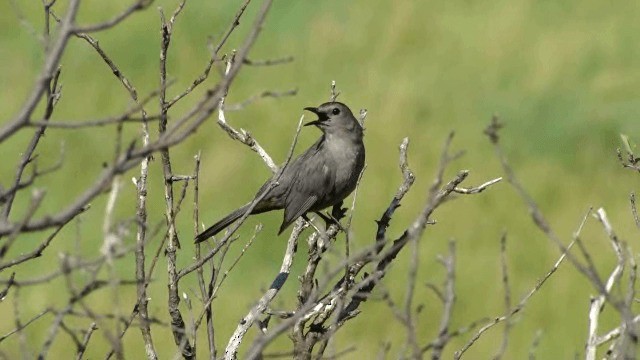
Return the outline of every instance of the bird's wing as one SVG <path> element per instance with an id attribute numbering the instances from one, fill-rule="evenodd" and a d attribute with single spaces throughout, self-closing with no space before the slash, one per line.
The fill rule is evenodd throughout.
<path id="1" fill-rule="evenodd" d="M 284 214 L 284 218 L 280 228 L 279 234 L 285 229 L 294 221 L 299 217 L 305 214 L 315 203 L 318 199 L 316 195 L 309 196 L 295 196 L 295 200 L 290 203 L 285 207 Z"/>
<path id="2" fill-rule="evenodd" d="M 308 153 L 303 155 L 305 158 L 294 171 L 286 196 L 283 222 L 281 228 L 281 232 L 299 217 L 312 210 L 316 210 L 326 196 L 326 192 L 333 187 L 333 181 L 334 175 L 331 171 L 331 167 L 326 164 L 327 159 L 323 156 L 317 156 L 317 153 Z"/>
<path id="3" fill-rule="evenodd" d="M 314 177 L 309 175 L 304 167 L 299 167 L 293 174 L 286 196 L 284 207 L 284 215 L 283 222 L 280 229 L 280 233 L 298 218 L 311 209 L 318 199 L 317 188 L 310 180 Z"/>

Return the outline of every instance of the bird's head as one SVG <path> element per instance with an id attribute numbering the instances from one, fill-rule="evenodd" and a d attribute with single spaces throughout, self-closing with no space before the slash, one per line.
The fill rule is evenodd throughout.
<path id="1" fill-rule="evenodd" d="M 362 133 L 362 128 L 354 116 L 349 107 L 342 103 L 338 102 L 328 102 L 316 107 L 306 107 L 304 109 L 312 112 L 318 116 L 317 120 L 306 123 L 305 126 L 313 125 L 319 128 L 324 133 L 329 133 L 343 131 L 355 132 Z"/>

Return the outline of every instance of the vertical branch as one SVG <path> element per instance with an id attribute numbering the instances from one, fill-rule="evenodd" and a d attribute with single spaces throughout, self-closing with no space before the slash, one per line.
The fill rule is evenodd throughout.
<path id="1" fill-rule="evenodd" d="M 633 191 L 630 195 L 630 201 L 633 218 L 637 228 L 640 229 L 640 217 L 638 216 L 638 212 L 636 204 L 636 199 L 635 194 Z"/>
<path id="2" fill-rule="evenodd" d="M 20 319 L 21 315 L 20 307 L 21 301 L 19 287 L 17 287 L 14 293 L 13 301 L 15 322 L 16 330 L 17 328 L 19 346 L 21 350 L 21 353 L 25 356 L 29 355 L 28 347 L 26 340 L 25 331 L 21 331 L 25 328 Z"/>
<path id="3" fill-rule="evenodd" d="M 80 360 L 83 359 L 84 352 L 85 352 L 92 335 L 97 328 L 96 322 L 92 322 L 90 325 L 88 330 L 87 330 L 82 343 L 79 347 L 76 357 L 76 360 Z"/>
<path id="4" fill-rule="evenodd" d="M 157 359 L 157 354 L 154 347 L 149 323 L 148 308 L 148 300 L 146 292 L 147 285 L 146 281 L 145 260 L 145 248 L 147 229 L 148 225 L 147 218 L 147 185 L 148 169 L 150 158 L 149 155 L 142 160 L 140 167 L 140 177 L 133 182 L 136 186 L 137 198 L 136 214 L 137 218 L 136 249 L 135 247 L 136 270 L 135 274 L 136 280 L 138 304 L 137 309 L 140 321 L 140 328 L 145 346 L 145 352 L 149 360 L 153 360 Z M 143 120 L 142 126 L 143 138 L 143 146 L 148 146 L 149 142 L 149 127 L 146 119 L 147 115 L 145 110 L 141 109 Z"/>
<path id="5" fill-rule="evenodd" d="M 293 261 L 293 257 L 296 251 L 298 238 L 302 232 L 309 224 L 301 219 L 297 219 L 289 239 L 284 257 L 281 266 L 280 271 L 273 281 L 270 287 L 260 299 L 258 302 L 240 322 L 236 328 L 225 350 L 224 360 L 235 360 L 237 357 L 237 351 L 246 333 L 256 320 L 265 310 L 278 293 L 288 278 Z"/>
<path id="6" fill-rule="evenodd" d="M 613 356 L 628 359 L 635 358 L 633 355 L 637 346 L 638 337 L 632 311 L 625 300 L 618 301 L 610 299 L 612 290 L 614 286 L 621 281 L 623 272 L 626 264 L 625 255 L 619 239 L 614 231 L 605 211 L 603 208 L 599 208 L 595 214 L 596 219 L 602 223 L 603 227 L 609 238 L 617 259 L 617 263 L 608 278 L 605 285 L 604 291 L 592 299 L 589 314 L 589 333 L 585 358 L 589 360 L 596 358 L 596 350 L 599 343 L 599 338 L 597 334 L 599 323 L 599 316 L 607 300 L 613 305 L 620 314 L 621 318 L 623 332 L 622 337 L 619 343 L 616 347 Z"/>
<path id="7" fill-rule="evenodd" d="M 201 154 L 199 152 L 195 157 L 194 184 L 194 210 L 193 214 L 194 226 L 194 238 L 199 232 L 199 179 Z M 211 359 L 216 359 L 217 350 L 215 344 L 215 333 L 213 325 L 213 313 L 210 301 L 209 303 L 205 303 L 207 338 L 209 349 L 209 354 Z M 208 299 L 213 288 L 213 282 L 215 278 L 215 267 L 212 267 L 211 277 L 208 288 L 205 285 L 205 279 L 203 270 L 204 266 L 199 266 L 196 271 L 198 282 L 202 299 Z M 195 256 L 197 262 L 201 259 L 201 249 L 202 243 L 195 243 Z M 212 260 L 211 262 L 212 266 L 215 266 Z"/>
<path id="8" fill-rule="evenodd" d="M 351 207 L 346 221 L 346 225 L 343 229 L 345 234 L 345 260 L 347 260 L 351 257 L 351 229 L 352 221 L 355 211 L 356 202 L 361 181 L 363 176 L 366 169 L 366 163 L 358 177 L 355 188 L 353 194 Z M 344 209 L 342 209 L 342 202 L 341 202 L 333 207 L 331 216 L 335 221 L 336 224 L 339 224 L 339 218 L 344 215 Z M 345 279 L 349 277 L 349 262 L 345 261 L 344 268 L 344 277 Z M 348 290 L 349 282 L 344 282 L 345 290 Z"/>
<path id="9" fill-rule="evenodd" d="M 502 281 L 504 288 L 505 314 L 508 314 L 512 310 L 511 299 L 511 292 L 509 282 L 506 250 L 507 236 L 506 232 L 502 234 L 500 242 L 501 243 L 500 252 L 501 265 Z M 504 354 L 508 345 L 509 333 L 511 329 L 511 322 L 510 318 L 505 319 L 505 324 L 502 342 L 499 350 L 493 358 L 495 360 L 500 359 Z"/>
<path id="10" fill-rule="evenodd" d="M 336 81 L 334 80 L 332 80 L 331 85 L 331 93 L 329 101 L 331 102 L 335 102 L 340 93 L 339 91 L 336 91 Z"/>
<path id="11" fill-rule="evenodd" d="M 438 333 L 438 337 L 428 345 L 433 347 L 431 359 L 440 359 L 442 356 L 442 351 L 452 336 L 450 329 L 451 324 L 451 319 L 456 298 L 455 291 L 455 278 L 456 256 L 456 250 L 455 243 L 452 239 L 449 243 L 449 256 L 441 258 L 441 261 L 446 270 L 446 278 L 444 284 L 444 288 L 441 297 L 444 307 L 441 318 Z"/>
<path id="12" fill-rule="evenodd" d="M 537 330 L 529 350 L 529 360 L 535 360 L 536 356 L 535 355 L 537 350 L 543 333 L 541 330 Z"/>
<path id="13" fill-rule="evenodd" d="M 109 273 L 109 284 L 112 290 L 112 305 L 117 319 L 121 318 L 120 313 L 120 305 L 119 290 L 120 280 L 114 262 L 114 254 L 121 245 L 122 241 L 117 229 L 114 229 L 113 220 L 113 214 L 118 195 L 121 185 L 120 177 L 114 177 L 112 182 L 111 189 L 106 206 L 103 227 L 103 245 L 101 251 L 105 258 Z M 112 341 L 117 354 L 123 354 L 123 349 L 121 339 L 115 336 Z M 120 322 L 115 321 L 116 333 L 119 332 Z"/>
<path id="14" fill-rule="evenodd" d="M 420 350 L 417 339 L 416 326 L 416 321 L 413 310 L 413 300 L 417 278 L 417 273 L 419 265 L 419 259 L 420 243 L 417 237 L 410 240 L 412 242 L 411 257 L 408 274 L 406 295 L 404 307 L 404 317 L 406 321 L 407 337 L 406 341 L 412 352 L 412 357 L 416 359 L 420 358 Z"/>
<path id="15" fill-rule="evenodd" d="M 168 309 L 171 320 L 171 328 L 175 342 L 185 359 L 193 359 L 195 355 L 185 332 L 185 324 L 179 308 L 180 299 L 178 285 L 179 280 L 176 263 L 178 250 L 180 246 L 175 225 L 172 171 L 168 147 L 160 151 L 163 171 L 165 203 L 165 215 L 168 228 L 168 238 L 166 251 L 168 278 Z M 160 91 L 159 95 L 160 107 L 159 136 L 163 136 L 167 129 L 168 115 L 168 104 L 166 100 L 166 65 L 168 49 L 170 44 L 172 27 L 176 17 L 184 5 L 183 1 L 168 23 L 160 9 L 161 27 L 160 78 Z"/>
<path id="16" fill-rule="evenodd" d="M 625 302 L 626 307 L 631 308 L 636 298 L 636 294 L 637 268 L 637 264 L 635 260 L 633 250 L 628 246 L 626 251 L 629 264 L 629 279 L 627 292 Z"/>
<path id="17" fill-rule="evenodd" d="M 33 155 L 40 140 L 45 134 L 47 124 L 53 113 L 54 107 L 60 95 L 60 90 L 58 83 L 61 68 L 59 66 L 54 73 L 52 78 L 48 78 L 46 85 L 47 102 L 43 119 L 45 123 L 37 128 L 21 158 L 20 162 L 17 167 L 17 171 L 11 188 L 17 189 L 9 193 L 2 212 L 2 217 L 6 220 L 8 219 L 12 208 L 13 202 L 17 193 L 24 172 L 27 166 L 34 160 Z"/>

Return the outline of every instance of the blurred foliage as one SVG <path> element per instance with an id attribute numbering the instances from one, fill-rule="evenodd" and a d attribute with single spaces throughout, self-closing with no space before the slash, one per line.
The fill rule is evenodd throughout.
<path id="1" fill-rule="evenodd" d="M 640 97 L 640 2 L 520 0 L 399 2 L 330 0 L 318 1 L 275 2 L 263 32 L 249 58 L 256 60 L 294 55 L 294 63 L 272 67 L 246 67 L 232 87 L 228 101 L 234 103 L 265 90 L 300 89 L 297 97 L 261 100 L 242 111 L 227 114 L 230 122 L 251 132 L 278 162 L 284 160 L 302 108 L 327 101 L 331 79 L 337 81 L 341 99 L 353 109 L 368 108 L 366 127 L 367 167 L 359 192 L 353 227 L 353 249 L 369 245 L 376 230 L 373 220 L 380 217 L 400 182 L 396 150 L 403 136 L 410 136 L 409 162 L 418 179 L 387 233 L 397 236 L 421 210 L 447 133 L 455 130 L 454 147 L 467 151 L 447 175 L 464 168 L 471 171 L 469 183 L 477 184 L 502 175 L 497 159 L 482 130 L 496 113 L 506 125 L 501 142 L 520 178 L 566 243 L 589 207 L 604 206 L 622 238 L 631 241 L 638 238 L 629 209 L 628 192 L 637 190 L 638 176 L 621 168 L 615 155 L 621 131 L 638 141 Z M 419 317 L 420 338 L 426 342 L 436 335 L 441 305 L 422 283 L 441 283 L 444 273 L 435 256 L 445 252 L 448 239 L 458 241 L 457 300 L 452 327 L 461 327 L 481 318 L 498 316 L 504 311 L 498 243 L 503 230 L 508 234 L 507 252 L 513 302 L 517 302 L 554 263 L 560 252 L 533 225 L 524 206 L 505 181 L 480 195 L 463 197 L 435 213 L 436 226 L 429 227 L 421 243 L 421 263 L 417 302 L 425 306 Z M 537 330 L 542 330 L 538 358 L 570 358 L 584 348 L 591 285 L 565 263 L 516 319 L 505 358 L 525 358 Z M 194 154 L 202 150 L 200 219 L 207 225 L 250 198 L 270 173 L 255 154 L 227 137 L 212 120 L 172 152 L 175 173 L 191 174 Z M 40 1 L 0 2 L 0 85 L 0 118 L 9 119 L 17 112 L 31 88 L 44 57 L 38 36 L 42 31 Z M 102 131 L 49 129 L 39 149 L 39 164 L 54 164 L 64 146 L 64 169 L 39 181 L 36 186 L 48 189 L 40 215 L 53 212 L 74 199 L 113 156 L 114 127 Z M 62 61 L 63 95 L 53 119 L 68 121 L 115 115 L 130 105 L 128 95 L 91 47 L 79 39 L 73 39 Z M 286 241 L 275 236 L 281 213 L 250 218 L 240 234 L 247 235 L 260 220 L 266 227 L 227 281 L 223 295 L 216 302 L 218 346 L 223 347 L 237 321 L 276 274 Z M 239 3 L 235 1 L 190 1 L 177 22 L 169 56 L 169 74 L 176 81 L 168 93 L 176 95 L 201 72 L 208 58 L 207 38 L 221 35 Z M 158 87 L 159 15 L 152 9 L 135 15 L 119 27 L 96 35 L 102 47 L 143 95 Z M 332 347 L 338 351 L 354 343 L 358 350 L 350 358 L 369 358 L 380 352 L 382 339 L 401 345 L 406 333 L 382 301 L 368 300 L 363 313 L 340 333 Z M 57 266 L 57 253 L 70 252 L 95 257 L 102 242 L 101 224 L 105 200 L 102 196 L 77 223 L 68 226 L 42 258 L 15 269 L 19 279 L 48 273 Z M 612 269 L 614 258 L 602 228 L 592 218 L 582 234 L 604 275 Z M 20 290 L 21 314 L 23 321 L 47 306 L 65 304 L 66 291 L 42 292 L 43 288 Z M 12 179 L 18 155 L 26 145 L 31 132 L 25 130 L 1 145 L 0 181 L 4 186 Z M 84 2 L 77 22 L 84 24 L 109 19 L 128 5 L 127 1 Z M 149 312 L 166 320 L 165 264 L 162 257 L 150 291 Z M 150 224 L 163 223 L 163 199 L 159 163 L 155 161 L 150 178 Z M 191 261 L 193 227 L 189 194 L 179 221 L 183 248 L 179 256 L 183 265 Z M 136 292 L 132 287 L 117 293 L 106 289 L 89 298 L 93 305 L 110 309 L 117 298 L 125 315 Z M 404 299 L 408 251 L 383 282 L 398 303 Z M 466 354 L 469 359 L 490 358 L 502 340 L 502 327 L 495 327 Z M 121 179 L 125 184 L 119 200 L 118 217 L 124 220 L 134 215 L 134 188 L 129 180 L 138 170 Z M 37 354 L 46 334 L 49 316 L 28 329 L 28 348 Z M 175 353 L 169 329 L 155 328 L 154 339 L 163 358 Z M 252 4 L 225 52 L 239 46 L 259 3 Z M 143 357 L 139 332 L 132 329 L 126 337 L 127 358 Z M 13 307 L 7 300 L 0 305 L 0 334 L 13 329 Z M 291 307 L 297 283 L 293 276 L 273 307 Z M 25 236 L 12 251 L 28 251 L 44 234 Z M 133 279 L 133 258 L 116 262 L 123 279 Z M 107 341 L 96 338 L 88 353 L 89 358 L 103 357 Z M 51 358 L 67 358 L 70 350 L 62 340 L 52 349 Z M 309 145 L 318 134 L 313 130 L 303 131 L 297 151 Z M 173 110 L 176 117 L 195 102 L 204 87 Z M 293 275 L 301 273 L 307 245 L 300 245 Z M 452 341 L 445 353 L 447 358 L 467 341 L 468 334 Z M 14 219 L 19 217 L 29 200 L 28 193 L 17 201 Z M 605 311 L 602 331 L 615 324 L 616 316 Z M 184 281 L 182 290 L 194 298 L 195 281 Z M 137 139 L 140 129 L 129 124 L 126 140 Z M 156 1 L 169 15 L 177 1 Z M 50 290 L 65 286 L 61 279 L 51 284 Z M 66 3 L 59 1 L 56 10 L 61 14 Z M 126 244 L 134 244 L 134 227 Z M 156 100 L 147 110 L 157 113 Z M 72 326 L 89 327 L 84 320 Z"/>

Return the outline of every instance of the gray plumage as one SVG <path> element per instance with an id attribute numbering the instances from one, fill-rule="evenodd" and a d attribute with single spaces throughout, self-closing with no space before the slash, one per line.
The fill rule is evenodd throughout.
<path id="1" fill-rule="evenodd" d="M 309 212 L 316 212 L 339 203 L 355 189 L 359 175 L 364 166 L 365 152 L 363 141 L 363 130 L 351 111 L 346 105 L 338 102 L 327 102 L 316 108 L 310 107 L 304 109 L 317 114 L 318 119 L 304 125 L 314 125 L 322 131 L 322 136 L 308 149 L 285 167 L 276 184 L 255 206 L 250 214 L 258 214 L 274 210 L 284 209 L 284 218 L 278 234 L 282 232 L 299 217 Z M 196 244 L 215 235 L 240 218 L 249 208 L 251 202 L 231 213 L 195 237 Z M 256 196 L 260 195 L 270 184 L 271 178 L 261 187 Z"/>

